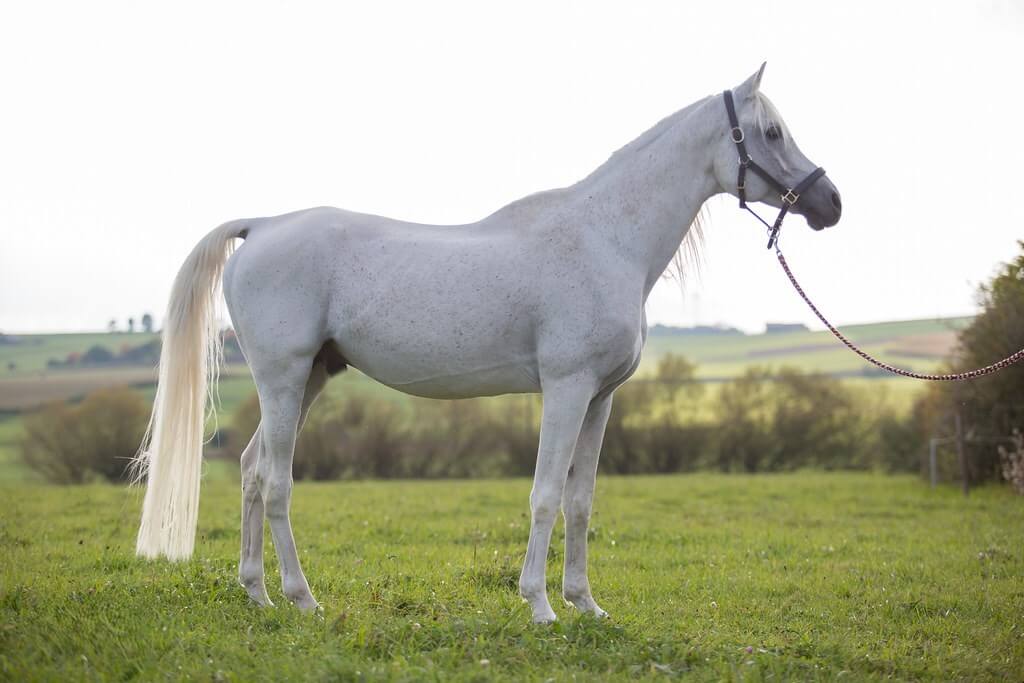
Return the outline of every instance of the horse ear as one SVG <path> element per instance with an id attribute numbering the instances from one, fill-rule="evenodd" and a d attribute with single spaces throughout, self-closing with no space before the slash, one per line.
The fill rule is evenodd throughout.
<path id="1" fill-rule="evenodd" d="M 752 97 L 758 92 L 763 74 L 767 63 L 763 62 L 757 72 L 751 76 L 737 88 L 737 92 L 741 95 L 743 99 L 748 99 Z"/>

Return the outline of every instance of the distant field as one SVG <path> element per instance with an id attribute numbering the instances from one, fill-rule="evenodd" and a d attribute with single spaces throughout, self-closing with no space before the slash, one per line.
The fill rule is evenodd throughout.
<path id="1" fill-rule="evenodd" d="M 71 333 L 67 334 L 25 335 L 17 335 L 21 343 L 15 344 L 0 344 L 0 377 L 7 378 L 35 374 L 47 371 L 47 361 L 51 359 L 64 360 L 70 353 L 81 353 L 93 346 L 103 346 L 112 352 L 116 353 L 126 346 L 140 346 L 157 338 L 157 334 L 137 333 Z M 16 368 L 12 371 L 8 369 L 9 363 L 14 363 Z"/>
<path id="2" fill-rule="evenodd" d="M 752 365 L 776 367 L 788 365 L 802 369 L 849 376 L 860 374 L 873 368 L 847 349 L 827 331 L 750 335 L 651 335 L 648 340 L 642 370 L 651 367 L 661 355 L 669 352 L 680 353 L 698 365 L 699 376 L 709 378 L 727 378 L 736 376 Z M 893 365 L 926 372 L 937 368 L 955 345 L 957 331 L 970 323 L 970 317 L 953 319 L 906 321 L 851 326 L 842 328 L 843 333 L 870 353 Z"/>
<path id="3" fill-rule="evenodd" d="M 239 504 L 237 483 L 204 482 L 195 558 L 184 564 L 139 561 L 133 555 L 140 494 L 112 486 L 0 486 L 0 680 L 407 681 L 683 680 L 688 681 L 1024 681 L 1024 589 L 1024 506 L 1008 487 L 979 488 L 967 500 L 951 487 L 932 490 L 912 477 L 802 473 L 783 475 L 711 475 L 599 478 L 591 535 L 591 580 L 596 598 L 612 619 L 580 618 L 559 599 L 563 527 L 557 525 L 548 562 L 548 589 L 560 623 L 534 627 L 515 589 L 528 534 L 528 480 L 297 484 L 292 517 L 299 551 L 314 593 L 324 606 L 323 618 L 301 614 L 282 599 L 275 558 L 267 535 L 267 584 L 277 609 L 255 609 L 236 582 Z"/>
<path id="4" fill-rule="evenodd" d="M 0 380 L 0 412 L 16 412 L 36 407 L 45 403 L 78 398 L 98 389 L 115 385 L 122 386 L 141 386 L 152 385 L 156 380 L 156 368 L 134 367 L 114 367 L 110 368 L 85 368 L 23 374 Z"/>

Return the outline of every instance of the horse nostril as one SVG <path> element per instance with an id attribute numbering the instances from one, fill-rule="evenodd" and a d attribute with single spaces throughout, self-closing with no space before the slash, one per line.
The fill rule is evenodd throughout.
<path id="1" fill-rule="evenodd" d="M 841 200 L 839 196 L 835 191 L 831 195 L 831 201 L 834 208 L 841 211 L 842 207 Z"/>

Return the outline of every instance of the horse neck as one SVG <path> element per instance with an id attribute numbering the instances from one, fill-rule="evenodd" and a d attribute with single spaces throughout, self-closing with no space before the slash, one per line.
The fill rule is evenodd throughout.
<path id="1" fill-rule="evenodd" d="M 712 98 L 707 98 L 672 115 L 616 153 L 602 166 L 576 186 L 594 218 L 588 229 L 601 234 L 631 267 L 630 272 L 644 274 L 644 300 L 672 259 L 704 202 L 721 190 L 713 172 L 713 141 L 722 131 L 711 105 Z"/>

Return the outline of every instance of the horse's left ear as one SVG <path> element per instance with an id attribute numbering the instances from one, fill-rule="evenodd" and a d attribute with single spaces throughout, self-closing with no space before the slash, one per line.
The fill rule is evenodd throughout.
<path id="1" fill-rule="evenodd" d="M 744 99 L 752 98 L 758 92 L 763 74 L 767 63 L 763 62 L 758 71 L 741 84 L 737 89 L 737 94 Z"/>

